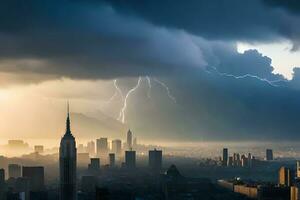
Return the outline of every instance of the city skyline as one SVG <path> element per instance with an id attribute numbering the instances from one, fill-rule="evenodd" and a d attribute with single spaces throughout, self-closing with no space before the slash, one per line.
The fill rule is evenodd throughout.
<path id="1" fill-rule="evenodd" d="M 0 0 L 0 200 L 213 200 L 300 200 L 300 0 L 92 0 Z"/>

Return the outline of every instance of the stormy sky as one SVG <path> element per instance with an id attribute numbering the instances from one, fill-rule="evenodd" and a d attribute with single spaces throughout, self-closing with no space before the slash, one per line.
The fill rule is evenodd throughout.
<path id="1" fill-rule="evenodd" d="M 300 3 L 295 0 L 192 0 L 188 1 L 160 0 L 43 0 L 1 0 L 0 5 L 0 100 L 1 119 L 4 123 L 0 124 L 1 137 L 6 137 L 9 132 L 16 137 L 39 137 L 38 133 L 42 130 L 50 137 L 59 137 L 62 124 L 56 126 L 55 116 L 63 114 L 66 100 L 70 100 L 74 112 L 83 114 L 87 120 L 92 117 L 101 121 L 105 118 L 133 129 L 140 138 L 150 139 L 191 140 L 274 140 L 281 139 L 292 140 L 299 139 L 300 83 L 300 68 Z M 124 121 L 120 117 L 126 95 L 138 81 L 141 76 L 140 86 L 128 96 Z M 123 93 L 121 95 L 114 86 L 114 79 Z M 79 136 L 95 137 L 87 132 Z M 46 131 L 41 123 L 48 123 Z M 11 125 L 17 122 L 21 126 L 15 127 Z"/>

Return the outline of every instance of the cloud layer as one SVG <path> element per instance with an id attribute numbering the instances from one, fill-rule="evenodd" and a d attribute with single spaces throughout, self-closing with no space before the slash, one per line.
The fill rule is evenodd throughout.
<path id="1" fill-rule="evenodd" d="M 237 52 L 236 42 L 240 41 L 265 43 L 285 39 L 290 40 L 294 45 L 292 50 L 298 50 L 300 30 L 300 17 L 298 9 L 292 1 L 252 0 L 241 1 L 237 0 L 192 0 L 188 2 L 167 0 L 162 1 L 150 0 L 141 1 L 137 0 L 120 1 L 110 0 L 97 1 L 67 0 L 29 0 L 25 2 L 17 0 L 2 0 L 0 4 L 0 68 L 1 86 L 17 83 L 40 82 L 67 77 L 76 80 L 80 79 L 91 80 L 145 76 L 156 77 L 167 82 L 178 101 L 175 105 L 166 98 L 164 90 L 159 90 L 159 84 L 155 87 L 157 91 L 153 93 L 153 102 L 143 106 L 144 93 L 139 93 L 134 101 L 137 106 L 129 108 L 129 118 L 132 124 L 142 131 L 172 133 L 174 137 L 179 137 L 221 139 L 271 137 L 280 138 L 283 133 L 289 134 L 290 138 L 295 137 L 300 128 L 297 124 L 299 109 L 299 69 L 295 68 L 293 80 L 289 81 L 279 74 L 274 74 L 271 59 L 261 54 L 256 50 L 249 50 L 241 54 Z M 276 81 L 276 86 L 272 85 L 269 81 Z M 151 124 L 161 124 L 155 128 Z"/>

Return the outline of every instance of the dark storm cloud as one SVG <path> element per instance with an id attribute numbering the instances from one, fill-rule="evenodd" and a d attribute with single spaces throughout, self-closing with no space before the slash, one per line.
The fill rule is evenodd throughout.
<path id="1" fill-rule="evenodd" d="M 88 3 L 64 1 L 30 1 L 16 6 L 12 1 L 6 2 L 2 0 L 1 4 L 0 40 L 1 44 L 0 51 L 0 58 L 2 62 L 0 66 L 1 71 L 13 73 L 36 73 L 87 79 L 106 78 L 118 76 L 135 76 L 145 74 L 160 74 L 181 66 L 202 67 L 206 64 L 201 54 L 201 49 L 195 46 L 190 38 L 182 31 L 169 30 L 151 25 L 141 20 L 120 15 L 108 6 L 102 4 L 98 6 Z"/>
<path id="2" fill-rule="evenodd" d="M 132 118 L 140 113 L 135 126 L 159 124 L 159 130 L 149 126 L 150 132 L 169 132 L 175 135 L 188 135 L 192 138 L 200 138 L 199 132 L 203 133 L 205 137 L 214 139 L 255 138 L 273 135 L 279 138 L 281 133 L 288 133 L 291 139 L 300 128 L 297 124 L 299 120 L 299 95 L 296 87 L 288 87 L 297 82 L 299 75 L 296 69 L 293 81 L 281 87 L 275 87 L 254 77 L 239 79 L 219 75 L 214 68 L 223 73 L 228 73 L 238 76 L 250 74 L 271 80 L 284 79 L 279 75 L 273 74 L 271 59 L 262 55 L 255 50 L 249 50 L 242 54 L 238 53 L 235 44 L 236 40 L 269 42 L 284 38 L 292 40 L 296 51 L 299 39 L 300 18 L 279 6 L 270 5 L 258 0 L 191 0 L 187 3 L 183 1 L 134 0 L 120 1 L 109 0 L 105 1 L 37 0 L 2 0 L 0 4 L 0 75 L 9 74 L 13 80 L 24 82 L 34 82 L 65 77 L 77 79 L 94 79 L 149 75 L 166 81 L 179 103 L 173 106 L 168 99 L 152 104 L 145 104 L 136 111 L 138 105 L 131 109 L 133 115 L 127 114 Z M 158 92 L 153 91 L 153 99 L 160 100 L 162 96 L 167 97 L 163 89 Z"/>
<path id="3" fill-rule="evenodd" d="M 271 6 L 275 6 L 274 7 L 286 9 L 291 12 L 297 14 L 295 13 L 299 14 L 300 12 L 300 2 L 297 0 L 263 0 L 265 3 Z"/>
<path id="4" fill-rule="evenodd" d="M 263 72 L 256 70 L 255 60 L 259 60 L 252 54 L 246 54 L 238 56 L 236 50 L 231 48 L 233 42 L 239 39 L 250 41 L 270 41 L 276 38 L 285 37 L 293 40 L 296 45 L 299 33 L 295 27 L 299 27 L 299 19 L 266 5 L 258 0 L 240 1 L 236 0 L 224 1 L 201 1 L 192 0 L 187 3 L 180 1 L 138 1 L 132 0 L 126 1 L 68 1 L 48 0 L 44 1 L 32 0 L 27 1 L 9 0 L 0 1 L 0 71 L 11 73 L 30 73 L 60 77 L 67 76 L 73 78 L 89 79 L 108 78 L 119 76 L 158 75 L 167 74 L 181 67 L 203 68 L 218 61 L 223 69 L 238 72 L 247 71 L 258 74 Z M 238 70 L 238 66 L 244 61 L 252 63 L 251 69 L 246 65 Z M 273 76 L 270 69 L 266 69 L 264 77 Z M 231 61 L 232 55 L 241 61 Z M 231 62 L 236 63 L 229 70 Z M 216 39 L 220 41 L 219 45 Z"/>
<path id="5" fill-rule="evenodd" d="M 283 10 L 277 9 L 264 3 L 263 0 L 246 0 L 242 1 L 238 0 L 190 0 L 188 3 L 184 1 L 178 1 L 166 0 L 162 1 L 156 0 L 147 0 L 143 1 L 135 0 L 122 1 L 114 0 L 106 0 L 121 12 L 141 17 L 155 24 L 172 28 L 182 29 L 192 33 L 197 34 L 210 39 L 248 40 L 261 41 L 269 41 L 279 37 L 284 37 L 292 40 L 297 43 L 299 39 L 299 30 L 296 26 L 290 26 L 292 21 L 299 26 L 299 19 L 291 16 Z M 297 33 L 298 37 L 294 37 Z"/>

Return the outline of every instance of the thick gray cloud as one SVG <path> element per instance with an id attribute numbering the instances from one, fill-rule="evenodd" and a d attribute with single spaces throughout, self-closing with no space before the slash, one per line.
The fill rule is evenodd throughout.
<path id="1" fill-rule="evenodd" d="M 192 1 L 185 3 L 178 1 L 140 1 L 130 0 L 125 2 L 121 1 L 69 1 L 47 0 L 42 2 L 37 0 L 22 1 L 12 0 L 5 0 L 0 2 L 0 71 L 10 73 L 29 74 L 33 73 L 49 77 L 66 77 L 85 79 L 109 78 L 122 76 L 157 75 L 167 74 L 179 68 L 202 68 L 211 65 L 222 68 L 222 71 L 227 71 L 235 74 L 252 73 L 268 78 L 273 76 L 271 68 L 267 69 L 262 66 L 267 59 L 263 58 L 256 64 L 257 59 L 255 53 L 250 53 L 238 55 L 233 44 L 236 40 L 259 41 L 269 41 L 283 37 L 291 39 L 297 44 L 299 21 L 297 17 L 291 16 L 285 12 L 266 5 L 259 0 L 243 1 L 232 0 L 228 1 Z M 252 63 L 252 67 L 244 66 L 243 62 Z M 231 60 L 234 58 L 240 61 Z"/>
<path id="2" fill-rule="evenodd" d="M 101 5 L 96 7 L 87 3 L 71 3 L 67 1 L 63 1 L 62 5 L 56 1 L 46 1 L 46 4 L 34 1 L 18 6 L 16 11 L 11 9 L 15 7 L 11 2 L 7 5 L 1 5 L 2 10 L 1 14 L 0 39 L 1 44 L 0 51 L 0 70 L 4 72 L 19 73 L 37 73 L 48 75 L 66 76 L 74 78 L 83 78 L 87 79 L 106 78 L 121 76 L 136 76 L 146 74 L 159 74 L 166 73 L 175 68 L 184 66 L 191 67 L 205 67 L 206 62 L 202 55 L 202 49 L 197 46 L 185 31 L 175 30 L 169 30 L 151 25 L 144 21 L 134 18 L 119 15 L 109 6 Z"/>
<path id="3" fill-rule="evenodd" d="M 115 0 L 106 0 L 121 12 L 141 17 L 155 24 L 166 27 L 182 29 L 209 39 L 259 41 L 271 41 L 280 37 L 291 39 L 297 46 L 299 39 L 299 17 L 294 16 L 282 9 L 280 5 L 285 3 L 278 3 L 280 6 L 274 6 L 267 3 L 262 0 L 247 0 L 243 1 L 235 0 L 191 0 L 187 3 L 182 1 L 163 0 L 165 1 L 153 0 L 141 1 L 137 0 L 121 1 Z"/>
<path id="4" fill-rule="evenodd" d="M 286 9 L 291 12 L 294 13 L 298 14 L 300 10 L 300 2 L 297 0 L 264 0 L 264 4 L 265 3 L 271 6 L 275 6 L 274 7 Z"/>

